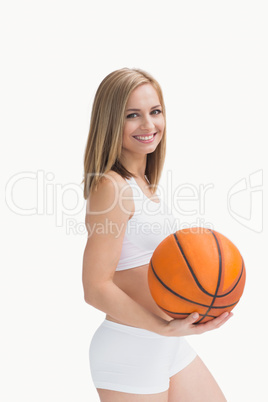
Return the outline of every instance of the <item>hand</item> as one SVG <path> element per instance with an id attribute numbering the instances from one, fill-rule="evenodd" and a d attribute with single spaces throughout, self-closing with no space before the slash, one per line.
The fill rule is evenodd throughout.
<path id="1" fill-rule="evenodd" d="M 220 327 L 225 323 L 234 315 L 231 311 L 231 313 L 225 312 L 219 316 L 205 323 L 194 324 L 199 318 L 199 313 L 194 313 L 190 314 L 187 318 L 183 319 L 174 319 L 168 322 L 166 329 L 167 329 L 167 336 L 184 336 L 188 335 L 199 334 L 216 329 Z"/>

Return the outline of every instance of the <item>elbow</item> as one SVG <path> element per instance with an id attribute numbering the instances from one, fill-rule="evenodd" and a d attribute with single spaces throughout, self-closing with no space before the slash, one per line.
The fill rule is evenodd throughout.
<path id="1" fill-rule="evenodd" d="M 87 294 L 84 293 L 84 300 L 87 304 L 91 305 L 90 300 Z"/>
<path id="2" fill-rule="evenodd" d="M 100 303 L 103 296 L 103 287 L 101 286 L 86 286 L 88 287 L 84 288 L 84 301 L 88 304 L 96 308 L 98 308 Z"/>
<path id="3" fill-rule="evenodd" d="M 94 299 L 96 298 L 97 288 L 96 284 L 91 280 L 88 278 L 83 278 L 82 282 L 83 286 L 84 296 L 84 300 L 87 304 L 92 305 L 94 305 Z"/>
<path id="4" fill-rule="evenodd" d="M 86 289 L 88 290 L 84 290 L 84 301 L 88 304 L 94 306 L 94 302 L 93 291 L 90 289 Z"/>
<path id="5" fill-rule="evenodd" d="M 114 286 L 113 282 L 109 280 L 110 281 L 105 281 L 104 283 L 98 284 L 94 286 L 87 286 L 84 290 L 84 299 L 87 304 L 103 311 L 102 309 L 105 302 L 104 299 L 107 301 L 107 296 L 109 300 L 112 297 L 110 289 L 111 289 L 111 285 Z"/>

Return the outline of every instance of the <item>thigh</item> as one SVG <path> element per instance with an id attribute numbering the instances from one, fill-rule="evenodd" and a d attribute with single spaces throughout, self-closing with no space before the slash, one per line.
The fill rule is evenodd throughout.
<path id="1" fill-rule="evenodd" d="M 154 394 L 145 394 L 147 395 L 141 394 L 133 394 L 102 389 L 97 389 L 100 399 L 101 402 L 168 402 L 168 390 L 160 393 Z"/>
<path id="2" fill-rule="evenodd" d="M 216 381 L 198 355 L 191 363 L 182 370 L 170 378 L 170 385 L 168 398 L 168 402 L 208 402 L 226 402 L 226 399 Z"/>

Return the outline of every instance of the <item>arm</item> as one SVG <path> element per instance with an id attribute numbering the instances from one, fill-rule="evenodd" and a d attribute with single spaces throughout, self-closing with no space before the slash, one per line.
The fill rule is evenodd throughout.
<path id="1" fill-rule="evenodd" d="M 124 183 L 118 180 L 103 178 L 96 191 L 90 195 L 90 211 L 87 210 L 86 219 L 86 224 L 89 234 L 83 257 L 83 273 L 82 277 L 84 290 L 84 298 L 87 303 L 113 317 L 120 322 L 127 325 L 143 328 L 163 335 L 172 336 L 179 336 L 197 333 L 197 327 L 204 332 L 205 330 L 214 329 L 209 327 L 210 322 L 200 325 L 192 325 L 195 320 L 192 315 L 182 320 L 177 320 L 167 321 L 158 316 L 151 313 L 136 302 L 118 287 L 113 283 L 113 276 L 120 257 L 127 222 L 131 214 L 131 209 L 133 201 L 131 195 L 131 189 Z M 215 328 L 225 320 L 213 319 Z"/>
<path id="2" fill-rule="evenodd" d="M 117 320 L 127 325 L 140 327 L 146 329 L 156 332 L 161 331 L 161 327 L 166 325 L 166 321 L 148 311 L 131 298 L 117 286 L 113 283 L 113 276 L 120 257 L 123 240 L 128 220 L 131 215 L 133 204 L 131 188 L 125 183 L 113 179 L 103 178 L 98 187 L 97 191 L 91 194 L 87 207 L 86 224 L 89 234 L 83 257 L 83 276 L 84 298 L 87 303 L 113 317 Z"/>

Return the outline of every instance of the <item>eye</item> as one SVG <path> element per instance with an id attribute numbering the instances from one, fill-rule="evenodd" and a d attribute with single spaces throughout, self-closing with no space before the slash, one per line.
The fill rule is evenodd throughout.
<path id="1" fill-rule="evenodd" d="M 151 114 L 156 115 L 160 114 L 163 112 L 159 109 L 156 109 L 152 111 Z"/>
<path id="2" fill-rule="evenodd" d="M 134 118 L 139 115 L 136 113 L 132 113 L 126 116 L 128 119 L 133 118 Z"/>

